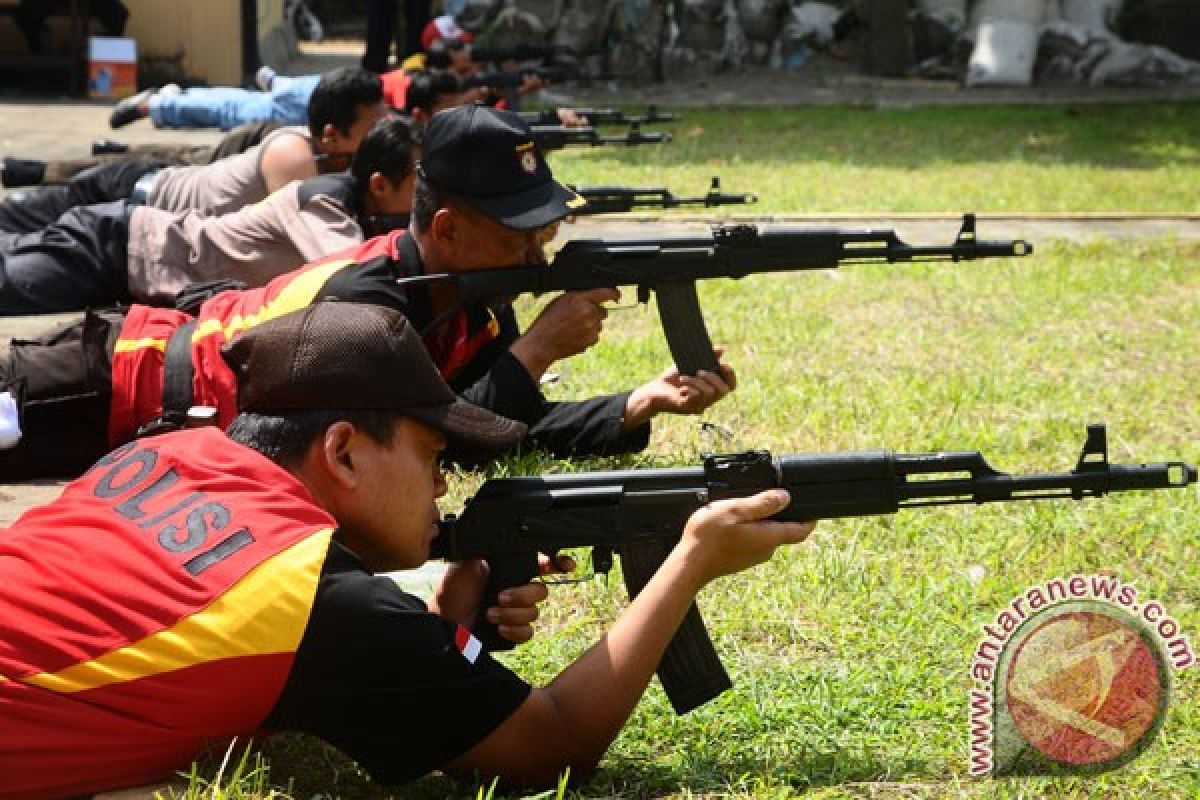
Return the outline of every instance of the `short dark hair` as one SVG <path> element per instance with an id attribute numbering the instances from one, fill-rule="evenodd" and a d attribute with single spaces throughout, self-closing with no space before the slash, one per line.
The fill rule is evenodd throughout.
<path id="1" fill-rule="evenodd" d="M 310 98 L 308 108 L 308 127 L 313 136 L 319 138 L 327 125 L 331 124 L 342 133 L 347 133 L 358 117 L 360 106 L 378 104 L 383 98 L 382 82 L 377 74 L 358 67 L 344 67 L 323 73 Z"/>
<path id="2" fill-rule="evenodd" d="M 404 112 L 409 114 L 418 109 L 430 114 L 441 94 L 464 91 L 459 79 L 449 72 L 429 70 L 414 73 L 405 92 Z"/>
<path id="3" fill-rule="evenodd" d="M 394 411 L 376 410 L 319 410 L 315 411 L 295 411 L 282 414 L 266 414 L 255 412 L 240 412 L 227 429 L 227 435 L 233 440 L 258 452 L 275 463 L 285 467 L 297 467 L 309 448 L 330 426 L 339 421 L 347 421 L 374 441 L 385 446 L 390 445 L 394 439 L 395 421 L 404 415 Z"/>
<path id="4" fill-rule="evenodd" d="M 438 210 L 456 203 L 448 192 L 444 192 L 427 180 L 418 170 L 413 186 L 413 229 L 418 230 L 428 230 L 433 223 L 433 216 Z"/>
<path id="5" fill-rule="evenodd" d="M 443 208 L 472 208 L 471 202 L 459 195 L 442 189 L 429 182 L 418 169 L 414 184 L 413 205 L 411 213 L 412 228 L 421 231 L 429 231 L 433 218 L 437 211 Z"/>
<path id="6" fill-rule="evenodd" d="M 388 115 L 375 123 L 357 148 L 350 169 L 357 186 L 365 186 L 371 175 L 377 172 L 382 174 L 394 184 L 400 184 L 413 170 L 413 145 L 419 144 L 419 126 L 414 121 L 394 115 Z"/>

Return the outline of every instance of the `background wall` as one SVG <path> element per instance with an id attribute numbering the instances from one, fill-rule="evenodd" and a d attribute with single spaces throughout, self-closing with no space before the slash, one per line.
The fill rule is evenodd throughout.
<path id="1" fill-rule="evenodd" d="M 124 0 L 131 13 L 125 34 L 138 40 L 140 58 L 177 59 L 184 75 L 215 85 L 240 85 L 243 77 L 241 7 L 240 0 L 207 0 L 201 3 L 190 0 Z M 283 0 L 257 0 L 258 35 L 261 49 L 279 48 L 283 17 L 282 10 Z"/>

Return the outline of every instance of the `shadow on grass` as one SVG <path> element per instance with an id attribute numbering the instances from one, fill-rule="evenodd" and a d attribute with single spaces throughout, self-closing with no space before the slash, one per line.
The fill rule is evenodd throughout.
<path id="1" fill-rule="evenodd" d="M 934 766 L 910 754 L 900 760 L 876 758 L 871 753 L 833 750 L 801 752 L 785 762 L 767 762 L 752 753 L 742 754 L 715 747 L 691 758 L 686 754 L 678 764 L 669 765 L 619 757 L 607 757 L 598 773 L 573 788 L 569 797 L 651 797 L 689 792 L 699 795 L 751 790 L 766 786 L 804 789 L 887 780 L 897 775 L 928 774 Z M 270 783 L 298 800 L 321 796 L 346 800 L 381 800 L 394 797 L 416 800 L 443 798 L 476 798 L 487 791 L 487 784 L 453 780 L 438 773 L 399 787 L 389 787 L 374 783 L 337 749 L 313 737 L 294 734 L 279 734 L 260 744 L 260 751 L 270 766 Z M 495 792 L 495 798 L 526 798 L 543 795 L 533 791 Z"/>
<path id="2" fill-rule="evenodd" d="M 610 758 L 606 759 L 601 770 L 578 789 L 582 796 L 646 797 L 689 792 L 701 796 L 734 792 L 749 792 L 768 787 L 801 790 L 891 780 L 898 775 L 928 775 L 935 766 L 912 754 L 899 758 L 864 752 L 849 753 L 837 750 L 798 752 L 788 759 L 764 758 L 754 753 L 737 753 L 716 748 L 695 758 L 684 758 L 680 764 L 673 766 Z"/>

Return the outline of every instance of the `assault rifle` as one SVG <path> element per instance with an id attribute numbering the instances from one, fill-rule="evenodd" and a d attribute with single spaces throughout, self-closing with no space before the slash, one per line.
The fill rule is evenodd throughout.
<path id="1" fill-rule="evenodd" d="M 624 187 L 616 186 L 570 187 L 588 202 L 575 214 L 586 215 L 632 211 L 636 208 L 672 208 L 697 205 L 709 208 L 725 205 L 757 203 L 757 196 L 753 194 L 728 194 L 721 191 L 719 177 L 714 176 L 707 194 L 693 197 L 678 197 L 667 188 L 649 187 Z"/>
<path id="2" fill-rule="evenodd" d="M 578 53 L 568 45 L 544 43 L 522 43 L 506 47 L 489 47 L 470 45 L 470 59 L 477 63 L 486 63 L 499 64 L 506 61 L 522 61 L 535 60 L 547 63 L 553 63 L 564 58 L 568 61 L 578 61 Z"/>
<path id="3" fill-rule="evenodd" d="M 490 70 L 458 78 L 459 91 L 477 87 L 502 88 L 514 88 L 522 85 L 527 76 L 537 76 L 545 83 L 558 83 L 577 77 L 576 73 L 558 67 L 523 67 L 506 71 Z"/>
<path id="4" fill-rule="evenodd" d="M 682 373 L 693 375 L 700 370 L 718 371 L 718 362 L 701 314 L 695 281 L 714 278 L 740 278 L 750 274 L 836 268 L 842 264 L 876 262 L 958 261 L 995 257 L 1014 257 L 1032 254 L 1033 247 L 1024 240 L 985 241 L 976 238 L 975 215 L 967 213 L 954 243 L 937 246 L 911 246 L 902 241 L 892 229 L 849 230 L 790 227 L 764 229 L 751 224 L 714 225 L 708 235 L 688 235 L 641 239 L 579 239 L 566 242 L 548 266 L 478 269 L 397 279 L 403 284 L 451 282 L 457 285 L 460 302 L 466 305 L 519 294 L 585 290 L 636 285 L 638 302 L 647 303 L 651 292 L 656 294 L 663 330 L 676 365 Z"/>
<path id="5" fill-rule="evenodd" d="M 650 104 L 643 115 L 629 115 L 620 109 L 610 108 L 574 108 L 568 109 L 592 126 L 615 125 L 656 124 L 674 122 L 679 118 L 676 114 L 659 112 L 656 106 Z M 522 119 L 530 125 L 558 125 L 560 121 L 557 109 L 544 109 L 538 111 L 518 112 Z"/>
<path id="6" fill-rule="evenodd" d="M 909 455 L 880 450 L 772 457 L 766 450 L 706 456 L 701 466 L 672 469 L 644 469 L 491 479 L 465 504 L 461 514 L 442 520 L 432 556 L 450 560 L 487 559 L 490 571 L 482 607 L 495 605 L 498 591 L 530 582 L 538 573 L 538 553 L 552 556 L 567 548 L 591 547 L 596 572 L 610 570 L 614 553 L 620 556 L 625 583 L 631 597 L 639 593 L 679 539 L 688 517 L 699 508 L 718 499 L 749 496 L 776 487 L 790 491 L 791 504 L 772 519 L 796 521 L 892 514 L 901 509 L 1042 499 L 1081 499 L 1118 491 L 1183 488 L 1197 481 L 1196 467 L 1179 462 L 1133 465 L 1109 464 L 1104 425 L 1090 425 L 1077 467 L 1066 473 L 1014 475 L 993 469 L 978 451 Z M 683 715 L 732 686 L 713 646 L 694 602 L 658 667 L 658 676 L 676 712 Z M 484 618 L 473 632 L 492 649 L 511 647 Z"/>
<path id="7" fill-rule="evenodd" d="M 405 92 L 405 104 L 403 109 L 396 109 L 400 113 L 409 113 L 414 109 L 431 110 L 441 95 L 461 93 L 471 89 L 482 87 L 498 90 L 511 90 L 521 86 L 528 75 L 536 75 L 549 82 L 565 80 L 576 76 L 561 69 L 528 67 L 512 71 L 500 72 L 490 71 L 467 76 L 460 76 L 453 73 L 439 70 L 430 70 L 414 73 Z"/>
<path id="8" fill-rule="evenodd" d="M 620 144 L 632 146 L 644 144 L 663 143 L 671 141 L 671 134 L 663 132 L 642 132 L 639 125 L 633 124 L 626 133 L 617 135 L 602 134 L 595 128 L 590 126 L 574 127 L 559 125 L 530 125 L 535 141 L 543 152 L 561 149 L 570 146 L 598 146 Z"/>
<path id="9" fill-rule="evenodd" d="M 549 65 L 559 61 L 572 62 L 578 61 L 578 57 L 573 48 L 565 45 L 527 43 L 506 47 L 478 47 L 472 44 L 469 49 L 469 59 L 478 64 L 501 64 L 507 61 L 539 61 Z M 444 40 L 436 40 L 426 51 L 426 66 L 434 68 L 445 68 L 452 65 L 451 51 L 457 51 L 466 45 L 458 41 L 449 43 Z"/>
<path id="10" fill-rule="evenodd" d="M 524 67 L 508 71 L 490 70 L 462 76 L 450 72 L 437 70 L 415 73 L 408 91 L 412 91 L 415 86 L 422 92 L 433 95 L 460 93 L 469 89 L 482 87 L 497 88 L 514 88 L 522 85 L 527 76 L 536 76 L 548 83 L 565 81 L 577 77 L 574 73 L 560 68 L 548 67 Z"/>

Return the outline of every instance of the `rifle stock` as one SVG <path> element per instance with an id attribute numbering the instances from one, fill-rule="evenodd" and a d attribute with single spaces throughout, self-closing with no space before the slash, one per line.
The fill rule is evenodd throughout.
<path id="1" fill-rule="evenodd" d="M 978 451 L 905 455 L 883 450 L 773 457 L 766 450 L 705 457 L 701 467 L 630 470 L 491 479 L 466 503 L 461 514 L 444 519 L 431 555 L 450 560 L 486 558 L 492 568 L 483 608 L 495 604 L 495 592 L 528 582 L 537 572 L 538 553 L 553 556 L 567 548 L 592 547 L 598 571 L 607 569 L 614 553 L 620 555 L 630 596 L 638 594 L 677 542 L 691 513 L 712 501 L 749 495 L 780 486 L 791 493 L 791 504 L 774 518 L 793 521 L 892 514 L 903 508 L 1095 497 L 1118 491 L 1184 488 L 1197 482 L 1196 467 L 1180 462 L 1116 466 L 1108 461 L 1105 426 L 1091 424 L 1079 462 L 1071 472 L 1015 475 L 993 469 Z M 677 632 L 658 668 L 660 680 L 677 713 L 682 714 L 708 701 L 732 685 L 717 656 L 694 602 L 685 622 Z M 493 649 L 512 647 L 485 621 L 474 630 Z"/>

